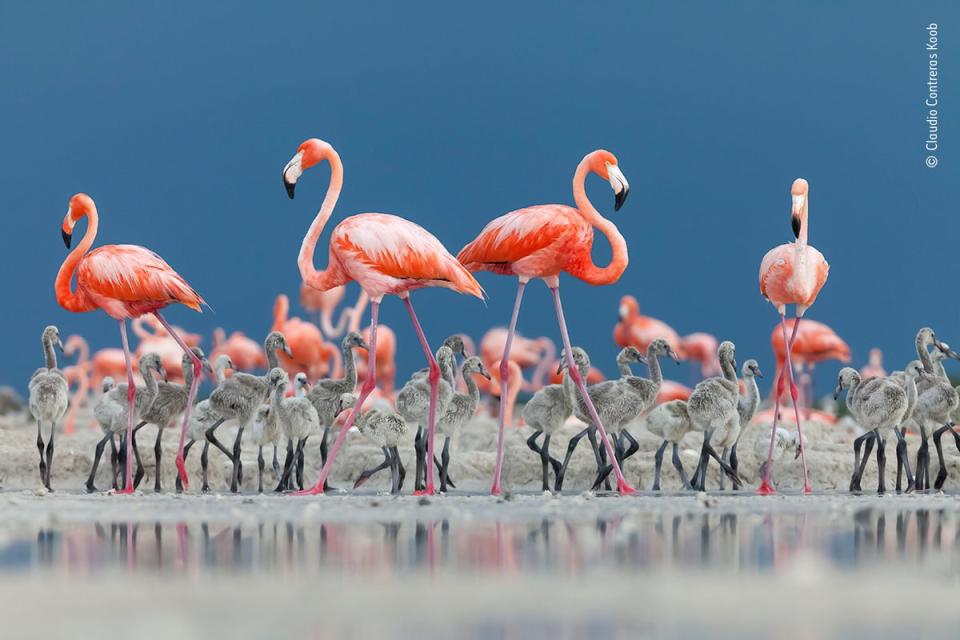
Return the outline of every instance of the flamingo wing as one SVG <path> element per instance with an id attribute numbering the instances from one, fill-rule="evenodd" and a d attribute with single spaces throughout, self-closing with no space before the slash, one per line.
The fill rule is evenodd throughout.
<path id="1" fill-rule="evenodd" d="M 540 205 L 517 210 L 506 214 L 489 222 L 475 239 L 464 247 L 458 255 L 458 260 L 472 271 L 485 270 L 511 272 L 509 265 L 554 245 L 570 232 L 571 220 L 581 218 L 576 210 L 562 205 Z"/>
<path id="2" fill-rule="evenodd" d="M 132 245 L 105 245 L 87 254 L 78 266 L 77 277 L 78 286 L 97 297 L 124 302 L 129 307 L 139 308 L 139 313 L 158 309 L 168 304 L 178 302 L 199 312 L 204 301 L 198 293 L 157 254 L 143 247 Z"/>
<path id="3" fill-rule="evenodd" d="M 485 295 L 479 284 L 468 270 L 450 254 L 437 238 L 420 226 L 397 216 L 386 214 L 363 214 L 348 218 L 338 225 L 331 239 L 331 244 L 336 250 L 338 258 L 346 264 L 359 264 L 391 278 L 432 283 L 481 298 Z"/>

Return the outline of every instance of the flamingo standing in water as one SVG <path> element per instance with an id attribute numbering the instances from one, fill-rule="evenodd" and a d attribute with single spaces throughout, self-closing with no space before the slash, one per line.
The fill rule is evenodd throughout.
<path id="1" fill-rule="evenodd" d="M 132 438 L 136 389 L 126 328 L 126 319 L 152 313 L 193 362 L 193 376 L 183 417 L 176 465 L 184 487 L 188 486 L 189 480 L 183 460 L 185 437 L 201 371 L 202 363 L 161 314 L 160 310 L 173 303 L 180 303 L 198 312 L 205 303 L 202 297 L 156 253 L 136 245 L 104 245 L 88 253 L 96 237 L 98 226 L 98 214 L 94 201 L 83 192 L 72 196 L 61 230 L 65 245 L 69 250 L 76 222 L 87 217 L 87 229 L 80 243 L 69 254 L 61 266 L 55 281 L 55 293 L 58 304 L 70 312 L 84 312 L 100 309 L 119 323 L 124 352 L 128 385 L 128 421 L 126 438 L 125 487 L 120 493 L 132 493 L 134 489 L 132 478 Z M 70 290 L 74 273 L 76 277 L 76 290 Z"/>
<path id="2" fill-rule="evenodd" d="M 429 365 L 430 400 L 428 418 L 428 443 L 427 460 L 433 460 L 436 411 L 440 370 L 421 327 L 409 297 L 410 291 L 429 286 L 442 287 L 483 299 L 483 290 L 472 274 L 449 253 L 438 239 L 420 226 L 394 215 L 377 213 L 365 213 L 347 217 L 334 228 L 330 239 L 328 265 L 325 270 L 317 270 L 312 263 L 317 242 L 336 205 L 343 183 L 343 167 L 339 156 L 330 144 L 315 138 L 303 142 L 294 156 L 283 169 L 283 179 L 289 198 L 293 198 L 297 181 L 305 170 L 326 159 L 331 165 L 331 177 L 325 198 L 303 241 L 298 258 L 298 265 L 302 280 L 311 287 L 324 291 L 355 280 L 370 298 L 371 316 L 367 374 L 354 407 L 328 454 L 326 461 L 313 488 L 302 491 L 300 495 L 321 493 L 340 448 L 366 399 L 375 387 L 376 376 L 377 329 L 380 304 L 384 295 L 394 294 L 403 300 Z M 435 494 L 433 465 L 428 464 L 425 494 Z"/>
<path id="3" fill-rule="evenodd" d="M 463 248 L 457 258 L 472 271 L 486 270 L 501 274 L 518 276 L 519 284 L 511 321 L 500 364 L 500 380 L 508 382 L 511 343 L 514 335 L 525 286 L 531 278 L 541 278 L 551 290 L 570 375 L 583 398 L 591 418 L 597 427 L 612 464 L 621 494 L 635 492 L 623 476 L 612 446 L 573 359 L 571 346 L 563 314 L 559 290 L 559 274 L 564 271 L 592 285 L 612 284 L 620 278 L 629 261 L 626 242 L 613 223 L 601 216 L 585 194 L 585 179 L 589 173 L 594 173 L 609 182 L 615 193 L 615 210 L 619 210 L 627 196 L 629 186 L 613 154 L 602 149 L 585 155 L 574 174 L 573 187 L 576 208 L 562 205 L 540 205 L 513 211 L 491 221 L 472 242 Z M 594 234 L 593 227 L 598 227 L 612 245 L 611 263 L 601 268 L 593 263 L 591 253 Z M 499 494 L 504 451 L 505 403 L 501 403 L 496 467 L 492 489 L 494 495 Z"/>
<path id="4" fill-rule="evenodd" d="M 808 182 L 801 178 L 794 181 L 791 191 L 792 199 L 791 224 L 796 241 L 780 245 L 770 250 L 762 260 L 759 273 L 760 290 L 764 297 L 775 306 L 780 316 L 787 365 L 782 368 L 777 378 L 774 404 L 776 408 L 785 388 L 785 378 L 789 380 L 791 399 L 797 424 L 798 445 L 803 469 L 805 493 L 811 492 L 805 456 L 799 410 L 797 406 L 798 390 L 793 377 L 792 351 L 801 319 L 808 308 L 814 303 L 828 276 L 829 266 L 823 255 L 816 249 L 808 244 Z M 767 463 L 762 482 L 757 491 L 766 496 L 775 492 L 770 482 L 773 455 L 776 439 L 779 412 L 775 410 Z M 789 303 L 796 305 L 796 318 L 790 340 L 787 339 L 786 307 Z"/>

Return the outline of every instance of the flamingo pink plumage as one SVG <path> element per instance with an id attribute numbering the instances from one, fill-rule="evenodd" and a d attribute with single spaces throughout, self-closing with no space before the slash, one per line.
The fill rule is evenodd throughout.
<path id="1" fill-rule="evenodd" d="M 134 245 L 104 245 L 88 253 L 96 237 L 98 226 L 98 214 L 94 201 L 86 194 L 80 193 L 72 196 L 61 230 L 65 245 L 69 248 L 76 222 L 87 217 L 87 229 L 80 243 L 69 254 L 61 266 L 55 281 L 56 300 L 61 307 L 72 312 L 86 312 L 100 309 L 119 323 L 125 358 L 128 387 L 128 427 L 126 437 L 125 493 L 133 493 L 131 447 L 134 415 L 135 385 L 126 328 L 126 319 L 152 313 L 191 358 L 194 366 L 194 379 L 189 392 L 187 407 L 184 412 L 176 465 L 184 487 L 188 486 L 189 481 L 183 460 L 183 451 L 189 418 L 201 372 L 201 360 L 193 353 L 159 312 L 172 303 L 179 303 L 199 312 L 205 302 L 197 292 L 158 255 L 146 248 Z M 70 290 L 74 274 L 76 278 L 76 290 Z"/>
<path id="2" fill-rule="evenodd" d="M 619 309 L 620 320 L 614 330 L 614 342 L 621 347 L 633 346 L 645 354 L 651 343 L 658 338 L 666 340 L 675 353 L 683 355 L 680 336 L 674 329 L 664 322 L 651 316 L 642 315 L 636 298 L 631 295 L 624 295 L 621 299 Z"/>
<path id="3" fill-rule="evenodd" d="M 809 187 L 807 181 L 801 178 L 794 181 L 791 190 L 792 201 L 791 224 L 796 241 L 780 245 L 770 250 L 762 259 L 759 275 L 760 290 L 764 297 L 774 305 L 780 315 L 783 341 L 786 345 L 786 365 L 777 377 L 774 407 L 778 404 L 785 387 L 785 377 L 789 380 L 791 398 L 798 429 L 798 446 L 803 468 L 805 493 L 811 490 L 805 456 L 799 410 L 797 406 L 798 390 L 793 376 L 792 349 L 802 317 L 808 308 L 814 303 L 828 276 L 829 266 L 823 255 L 816 249 L 808 244 L 808 219 Z M 769 494 L 775 492 L 769 480 L 776 437 L 779 412 L 775 411 L 766 471 L 758 492 L 762 494 Z M 796 320 L 791 338 L 787 340 L 786 306 L 790 304 L 796 305 Z"/>
<path id="4" fill-rule="evenodd" d="M 438 239 L 420 226 L 394 215 L 378 213 L 359 214 L 345 218 L 333 229 L 330 240 L 328 267 L 318 271 L 312 263 L 315 247 L 339 197 L 343 181 L 343 167 L 339 156 L 330 144 L 313 137 L 301 144 L 297 152 L 282 170 L 287 194 L 293 199 L 296 182 L 305 170 L 325 160 L 331 164 L 331 177 L 326 196 L 303 241 L 298 258 L 298 265 L 303 282 L 321 292 L 356 280 L 371 302 L 371 319 L 367 375 L 356 403 L 332 447 L 315 486 L 299 494 L 316 494 L 321 493 L 342 443 L 376 381 L 377 326 L 380 304 L 384 295 L 394 294 L 403 300 L 429 364 L 429 379 L 431 391 L 428 425 L 427 460 L 433 460 L 436 408 L 440 371 L 411 303 L 409 292 L 424 287 L 442 287 L 483 299 L 483 290 L 472 274 L 449 253 Z M 433 465 L 427 465 L 426 493 L 435 493 Z"/>
<path id="5" fill-rule="evenodd" d="M 70 357 L 76 354 L 77 358 L 73 364 L 65 368 L 64 372 L 69 385 L 76 385 L 76 389 L 71 396 L 69 409 L 64 424 L 64 435 L 75 433 L 76 416 L 81 405 L 85 404 L 89 393 L 91 365 L 89 358 L 89 346 L 85 339 L 77 334 L 69 336 L 64 346 L 64 355 Z"/>
<path id="6" fill-rule="evenodd" d="M 233 331 L 228 338 L 222 328 L 216 327 L 213 334 L 213 350 L 208 360 L 214 363 L 219 355 L 228 355 L 236 369 L 246 371 L 265 368 L 268 364 L 266 356 L 261 345 L 240 331 Z M 229 371 L 223 374 L 229 376 Z"/>
<path id="7" fill-rule="evenodd" d="M 510 351 L 525 287 L 530 278 L 542 278 L 551 290 L 571 377 L 580 391 L 612 464 L 620 493 L 636 492 L 624 478 L 607 435 L 574 362 L 559 294 L 559 274 L 564 271 L 592 285 L 610 284 L 618 280 L 629 262 L 626 242 L 613 223 L 600 215 L 585 193 L 585 181 L 588 173 L 594 173 L 610 183 L 615 193 L 615 211 L 619 209 L 627 197 L 629 186 L 613 154 L 604 150 L 597 150 L 586 155 L 575 170 L 573 186 L 576 208 L 562 205 L 540 205 L 513 211 L 491 221 L 476 238 L 461 250 L 458 259 L 472 271 L 485 270 L 500 274 L 518 276 L 519 284 L 508 334 L 500 364 L 500 379 L 509 383 Z M 605 268 L 593 264 L 591 253 L 595 226 L 606 236 L 612 247 L 611 261 Z M 499 495 L 503 460 L 506 405 L 501 403 L 498 426 L 497 460 L 491 492 Z"/>

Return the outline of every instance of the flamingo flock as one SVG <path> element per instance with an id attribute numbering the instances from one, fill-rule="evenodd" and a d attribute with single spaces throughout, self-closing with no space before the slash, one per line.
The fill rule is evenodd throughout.
<path id="1" fill-rule="evenodd" d="M 93 428 L 102 428 L 86 489 L 92 492 L 98 465 L 108 443 L 111 450 L 111 493 L 134 493 L 145 473 L 135 435 L 144 424 L 156 425 L 154 490 L 160 493 L 163 429 L 177 423 L 176 491 L 190 491 L 185 459 L 195 443 L 201 442 L 202 491 L 210 490 L 207 474 L 210 454 L 223 455 L 230 466 L 229 489 L 238 493 L 242 485 L 244 432 L 257 450 L 258 491 L 264 491 L 264 447 L 272 446 L 276 492 L 301 497 L 331 492 L 329 478 L 349 433 L 356 430 L 383 452 L 384 462 L 359 474 L 355 489 L 381 470 L 390 470 L 392 494 L 401 494 L 406 476 L 397 448 L 412 432 L 417 457 L 413 495 L 444 493 L 456 487 L 450 473 L 451 441 L 484 407 L 483 396 L 493 398 L 497 422 L 490 495 L 502 495 L 506 436 L 518 421 L 533 430 L 526 443 L 540 466 L 542 490 L 560 492 L 571 457 L 584 437 L 589 441 L 597 468 L 592 490 L 609 489 L 626 496 L 637 491 L 624 474 L 624 463 L 640 449 L 631 431 L 639 418 L 661 443 L 656 452 L 653 491 L 661 490 L 661 468 L 668 446 L 683 489 L 704 491 L 711 460 L 741 490 L 736 444 L 750 424 L 765 415 L 772 424 L 758 494 L 771 494 L 773 465 L 789 447 L 802 462 L 804 492 L 811 492 L 801 412 L 813 419 L 812 368 L 827 359 L 850 363 L 851 349 L 832 329 L 805 316 L 828 279 L 829 263 L 809 242 L 809 184 L 798 178 L 791 187 L 790 225 L 795 240 L 771 249 L 760 262 L 759 290 L 780 316 L 770 340 L 776 365 L 769 409 L 760 412 L 759 365 L 749 358 L 738 371 L 735 345 L 700 331 L 682 336 L 664 321 L 642 314 L 636 297 L 623 295 L 614 331 L 617 377 L 606 378 L 568 334 L 560 292 L 561 273 L 594 285 L 615 285 L 629 267 L 628 241 L 586 196 L 587 179 L 594 175 L 610 185 L 616 212 L 626 204 L 630 186 L 615 155 L 603 149 L 586 154 L 573 175 L 573 205 L 545 204 L 515 210 L 493 219 L 455 255 L 424 227 L 389 213 L 362 213 L 341 218 L 329 231 L 327 266 L 318 268 L 313 257 L 334 213 L 344 183 L 342 158 L 328 142 L 312 137 L 300 145 L 281 173 L 290 200 L 306 170 L 327 163 L 331 175 L 323 202 L 305 235 L 296 261 L 302 281 L 299 302 L 312 318 L 295 317 L 286 294 L 276 295 L 269 331 L 262 343 L 239 331 L 215 330 L 209 355 L 201 349 L 202 336 L 168 324 L 162 310 L 176 303 L 201 313 L 206 300 L 157 253 L 136 245 L 95 245 L 99 212 L 90 195 L 73 195 L 60 231 L 69 250 L 77 224 L 86 219 L 84 236 L 62 263 L 54 285 L 58 304 L 72 313 L 100 310 L 119 324 L 121 347 L 91 352 L 82 336 L 72 335 L 63 343 L 55 325 L 42 331 L 44 365 L 31 376 L 29 410 L 37 421 L 40 481 L 50 491 L 56 425 L 67 435 L 77 432 L 78 408 L 93 401 Z M 884 443 L 891 433 L 897 440 L 898 491 L 905 471 L 907 491 L 942 488 L 947 475 L 941 436 L 951 433 L 960 451 L 960 438 L 952 421 L 960 401 L 944 370 L 943 360 L 960 356 L 926 327 L 916 337 L 917 360 L 889 376 L 876 349 L 864 370 L 842 369 L 836 395 L 847 389 L 847 410 L 866 431 L 855 442 L 851 491 L 861 491 L 860 479 L 874 446 L 883 486 Z M 450 334 L 435 352 L 422 328 L 410 293 L 430 286 L 484 300 L 479 271 L 518 278 L 512 314 L 506 326 L 491 328 L 477 344 L 464 334 Z M 379 320 L 382 301 L 388 294 L 401 298 L 427 365 L 403 383 L 396 382 L 396 334 Z M 519 332 L 521 306 L 530 280 L 542 280 L 550 293 L 560 337 L 560 350 L 549 337 L 527 338 Z M 703 434 L 697 467 L 688 475 L 679 456 L 679 441 L 689 433 Z M 587 426 L 570 440 L 561 459 L 550 454 L 551 438 L 574 417 Z M 320 441 L 319 473 L 311 484 L 304 479 L 308 438 Z M 689 361 L 692 387 L 667 378 L 660 362 Z M 613 250 L 607 265 L 595 265 L 590 253 L 597 229 Z M 921 443 L 912 472 L 904 437 L 908 422 L 920 430 Z M 226 421 L 238 427 L 233 444 L 221 442 L 216 432 Z M 938 453 L 939 473 L 931 485 L 928 431 Z M 208 397 L 195 404 L 204 370 L 215 387 Z M 348 283 L 358 283 L 361 293 L 352 305 L 344 303 Z M 778 424 L 791 407 L 796 434 Z M 59 369 L 55 348 L 76 360 Z M 131 351 L 127 330 L 128 319 L 139 344 Z M 637 363 L 647 366 L 646 377 L 632 370 Z M 787 318 L 787 306 L 796 306 L 795 318 Z M 360 328 L 368 306 L 370 325 Z"/>

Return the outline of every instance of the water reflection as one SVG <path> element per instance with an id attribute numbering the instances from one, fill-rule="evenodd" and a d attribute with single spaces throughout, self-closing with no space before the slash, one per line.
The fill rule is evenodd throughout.
<path id="1" fill-rule="evenodd" d="M 65 526 L 35 530 L 12 529 L 4 532 L 0 546 L 0 573 L 21 572 L 44 568 L 81 576 L 112 570 L 200 575 L 225 571 L 307 577 L 334 574 L 374 575 L 440 571 L 458 574 L 510 574 L 516 572 L 573 575 L 594 571 L 635 572 L 675 569 L 762 573 L 787 566 L 803 554 L 812 555 L 841 570 L 900 564 L 928 564 L 944 575 L 957 574 L 960 543 L 957 513 L 940 510 L 888 511 L 866 508 L 842 513 L 737 514 L 731 513 L 629 515 L 586 522 L 547 517 L 538 522 L 405 520 L 363 524 L 273 522 L 247 526 L 213 522 L 168 524 L 139 522 Z"/>

